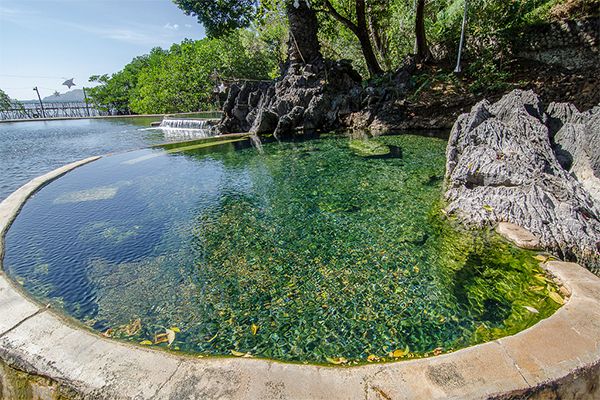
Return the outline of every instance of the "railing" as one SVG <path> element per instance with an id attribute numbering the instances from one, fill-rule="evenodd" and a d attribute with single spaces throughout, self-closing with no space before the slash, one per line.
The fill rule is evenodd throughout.
<path id="1" fill-rule="evenodd" d="M 84 102 L 47 102 L 42 105 L 38 103 L 32 103 L 14 104 L 11 108 L 4 110 L 0 110 L 0 120 L 10 120 L 48 118 L 81 118 L 97 116 L 106 116 L 111 115 L 110 112 L 100 110 L 96 108 L 91 104 L 87 104 Z"/>

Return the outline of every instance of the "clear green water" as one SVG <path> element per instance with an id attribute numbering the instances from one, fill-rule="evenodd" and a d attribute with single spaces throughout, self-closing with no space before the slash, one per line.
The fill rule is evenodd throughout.
<path id="1" fill-rule="evenodd" d="M 4 265 L 10 276 L 38 299 L 49 302 L 106 335 L 149 345 L 208 355 L 251 355 L 288 361 L 354 363 L 421 356 L 455 349 L 517 332 L 548 316 L 560 306 L 547 295 L 556 290 L 541 273 L 532 253 L 515 249 L 488 232 L 460 232 L 439 213 L 446 142 L 442 140 L 407 135 L 382 137 L 376 140 L 392 147 L 391 157 L 362 157 L 350 151 L 348 138 L 331 137 L 296 143 L 268 143 L 260 154 L 245 141 L 182 152 L 146 150 L 109 157 L 80 168 L 45 187 L 27 203 L 7 235 Z"/>

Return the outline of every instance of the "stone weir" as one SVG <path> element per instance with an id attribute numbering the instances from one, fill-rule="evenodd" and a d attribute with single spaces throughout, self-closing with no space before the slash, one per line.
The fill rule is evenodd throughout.
<path id="1" fill-rule="evenodd" d="M 600 267 L 600 106 L 582 114 L 572 104 L 552 103 L 546 108 L 532 91 L 514 90 L 492 105 L 486 99 L 475 105 L 469 114 L 460 115 L 453 128 L 447 149 L 446 196 L 448 203 L 446 210 L 449 215 L 455 215 L 468 224 L 479 226 L 508 222 L 519 226 L 533 233 L 539 240 L 530 241 L 530 247 L 541 246 L 568 260 L 576 260 L 598 274 Z"/>

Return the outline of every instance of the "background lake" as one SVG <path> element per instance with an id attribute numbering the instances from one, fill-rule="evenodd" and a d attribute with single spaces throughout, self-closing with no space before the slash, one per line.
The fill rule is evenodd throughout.
<path id="1" fill-rule="evenodd" d="M 161 130 L 147 130 L 151 123 L 160 119 L 156 117 L 133 117 L 118 119 L 95 119 L 6 123 L 0 124 L 0 201 L 21 186 L 33 178 L 64 165 L 87 157 L 141 148 L 166 141 Z"/>

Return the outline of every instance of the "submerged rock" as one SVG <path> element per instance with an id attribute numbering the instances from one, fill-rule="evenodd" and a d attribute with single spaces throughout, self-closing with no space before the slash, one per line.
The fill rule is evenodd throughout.
<path id="1" fill-rule="evenodd" d="M 390 154 L 391 151 L 389 146 L 383 144 L 376 141 L 370 140 L 350 140 L 349 145 L 350 149 L 356 154 L 360 156 L 365 157 L 382 156 Z"/>
<path id="2" fill-rule="evenodd" d="M 586 113 L 580 113 L 574 106 L 563 104 L 551 104 L 547 109 L 532 91 L 515 90 L 493 105 L 485 100 L 475 105 L 469 114 L 460 115 L 453 128 L 447 150 L 446 192 L 445 197 L 448 203 L 446 211 L 457 216 L 466 223 L 479 226 L 510 222 L 526 229 L 538 237 L 542 246 L 569 260 L 575 260 L 600 273 L 600 202 L 597 197 L 599 172 L 598 163 L 600 155 L 600 106 Z"/>

